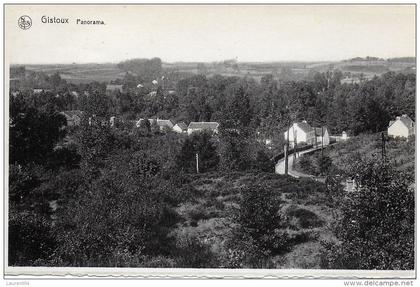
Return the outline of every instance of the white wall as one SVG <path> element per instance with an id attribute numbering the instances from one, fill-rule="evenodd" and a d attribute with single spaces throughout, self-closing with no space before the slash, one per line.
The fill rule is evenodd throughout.
<path id="1" fill-rule="evenodd" d="M 183 130 L 177 125 L 176 124 L 173 128 L 174 131 L 178 133 L 183 133 Z"/>
<path id="2" fill-rule="evenodd" d="M 296 142 L 297 144 L 302 143 L 311 143 L 314 139 L 315 138 L 314 131 L 311 131 L 307 133 L 305 132 L 300 128 L 296 125 L 295 124 L 289 128 L 289 143 L 293 145 L 295 141 L 295 135 L 296 137 Z M 284 137 L 287 142 L 287 130 L 284 134 Z"/>
<path id="3" fill-rule="evenodd" d="M 317 144 L 320 145 L 321 145 L 321 141 L 323 146 L 331 144 L 330 143 L 330 137 L 328 131 L 324 131 L 324 137 L 320 136 L 317 136 Z"/>
<path id="4" fill-rule="evenodd" d="M 396 120 L 388 129 L 388 134 L 389 136 L 398 137 L 403 137 L 407 138 L 410 134 L 409 135 L 409 130 L 400 120 Z"/>

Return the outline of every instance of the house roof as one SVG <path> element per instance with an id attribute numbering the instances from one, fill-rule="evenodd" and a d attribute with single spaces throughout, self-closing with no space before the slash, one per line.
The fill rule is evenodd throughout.
<path id="1" fill-rule="evenodd" d="M 209 129 L 213 130 L 218 128 L 219 124 L 220 123 L 214 122 L 190 122 L 188 129 Z"/>
<path id="2" fill-rule="evenodd" d="M 298 122 L 300 123 L 296 123 L 296 126 L 303 130 L 306 133 L 313 131 L 313 129 L 308 123 L 304 122 Z"/>
<path id="3" fill-rule="evenodd" d="M 400 121 L 408 128 L 412 128 L 412 124 L 414 124 L 414 122 L 409 116 L 405 115 L 402 115 L 398 117 L 397 116 L 395 121 L 390 121 L 389 126 L 389 127 L 397 121 L 399 120 Z"/>
<path id="4" fill-rule="evenodd" d="M 188 126 L 183 122 L 179 122 L 175 125 L 177 125 L 183 130 L 187 130 L 188 128 Z"/>
<path id="5" fill-rule="evenodd" d="M 166 126 L 170 128 L 173 128 L 174 124 L 173 123 L 171 120 L 167 120 L 157 119 L 156 121 L 158 126 Z M 149 121 L 151 120 L 150 118 Z"/>

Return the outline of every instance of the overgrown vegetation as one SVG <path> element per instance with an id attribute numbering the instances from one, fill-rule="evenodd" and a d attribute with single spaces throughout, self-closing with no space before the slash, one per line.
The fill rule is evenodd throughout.
<path id="1" fill-rule="evenodd" d="M 296 179 L 272 174 L 274 163 L 269 161 L 282 145 L 282 132 L 290 119 L 304 119 L 316 123 L 328 122 L 334 132 L 348 130 L 353 134 L 382 131 L 392 116 L 404 112 L 414 117 L 415 76 L 390 73 L 358 85 L 340 85 L 341 75 L 339 71 L 316 74 L 312 81 L 280 82 L 267 74 L 260 82 L 247 78 L 198 75 L 186 78 L 179 74 L 171 79 L 159 59 L 122 62 L 119 67 L 127 71 L 126 75 L 112 84 L 123 84 L 123 92 L 108 93 L 105 83 L 69 84 L 58 74 L 48 75 L 19 68 L 12 72 L 16 79 L 10 99 L 9 194 L 9 264 L 17 266 L 62 266 L 232 268 L 344 268 L 412 269 L 414 201 L 409 183 L 413 176 L 404 172 L 413 167 L 415 153 L 414 142 L 389 142 L 387 153 L 389 163 L 385 163 L 378 157 L 368 163 L 362 160 L 376 150 L 372 135 L 358 138 L 369 142 L 350 141 L 326 151 L 326 156 L 303 165 L 314 173 L 325 174 L 337 170 L 345 175 L 329 176 L 324 184 L 308 179 Z M 204 133 L 188 136 L 160 130 L 156 125 L 145 124 L 135 128 L 131 121 L 140 117 L 159 117 L 190 121 L 219 121 L 220 126 L 218 135 Z M 83 109 L 84 115 L 79 126 L 67 128 L 65 118 L 58 112 L 70 109 Z M 358 181 L 359 192 L 345 196 L 341 180 L 350 174 Z M 110 115 L 116 115 L 121 121 L 113 126 L 108 123 Z M 149 81 L 157 77 L 161 80 L 138 87 L 138 81 Z M 265 138 L 273 138 L 272 149 L 263 143 Z M 367 262 L 361 260 L 363 252 L 369 252 Z M 196 174 L 196 153 L 199 159 L 199 174 Z M 346 154 L 352 154 L 351 160 L 341 159 Z M 33 89 L 45 89 L 36 94 Z"/>

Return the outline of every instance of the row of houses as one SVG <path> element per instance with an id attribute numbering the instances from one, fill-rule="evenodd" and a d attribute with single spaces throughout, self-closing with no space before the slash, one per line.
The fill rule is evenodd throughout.
<path id="1" fill-rule="evenodd" d="M 191 122 L 188 126 L 183 122 L 174 123 L 172 120 L 166 120 L 156 118 L 158 119 L 148 119 L 150 125 L 157 125 L 161 131 L 173 131 L 177 133 L 185 133 L 189 135 L 195 132 L 208 131 L 216 134 L 218 133 L 219 123 L 215 122 Z M 142 123 L 146 119 L 139 119 L 136 123 L 136 127 L 140 127 Z"/>
<path id="2" fill-rule="evenodd" d="M 325 146 L 330 144 L 332 140 L 348 140 L 348 135 L 344 130 L 341 136 L 333 136 L 327 126 L 317 127 L 313 127 L 306 122 L 308 121 L 303 121 L 301 122 L 297 122 L 292 124 L 288 130 L 284 132 L 284 139 L 293 147 L 300 144 L 317 145 L 323 145 Z"/>
<path id="3" fill-rule="evenodd" d="M 284 132 L 284 138 L 292 147 L 299 144 L 322 145 L 329 145 L 333 141 L 346 141 L 349 137 L 344 130 L 341 135 L 332 135 L 327 126 L 319 127 L 313 127 L 305 121 L 299 122 L 293 123 L 288 130 Z M 387 132 L 388 136 L 395 138 L 407 138 L 415 134 L 415 123 L 408 115 L 404 114 L 396 117 L 395 120 L 390 121 L 388 127 Z"/>
<path id="4" fill-rule="evenodd" d="M 157 119 L 147 119 L 151 127 L 156 124 L 161 132 L 172 131 L 178 133 L 182 133 L 190 135 L 195 132 L 207 131 L 216 134 L 218 133 L 219 123 L 215 122 L 191 122 L 188 126 L 183 122 L 174 123 L 172 120 L 168 120 L 156 118 Z M 61 114 L 65 116 L 67 122 L 67 126 L 76 126 L 80 125 L 83 116 L 83 112 L 79 110 L 62 111 Z M 142 119 L 142 118 L 136 121 L 129 121 L 138 128 L 139 128 L 146 119 Z M 110 126 L 115 126 L 118 120 L 115 116 L 112 116 L 109 121 Z"/>

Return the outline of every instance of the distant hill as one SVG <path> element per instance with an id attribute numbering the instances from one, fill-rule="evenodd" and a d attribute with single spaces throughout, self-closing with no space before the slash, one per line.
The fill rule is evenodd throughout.
<path id="1" fill-rule="evenodd" d="M 385 59 L 375 57 L 355 58 L 333 62 L 324 61 L 314 62 L 241 62 L 234 60 L 229 60 L 217 62 L 188 62 L 162 63 L 163 72 L 168 71 L 180 73 L 185 75 L 202 74 L 209 76 L 216 74 L 225 75 L 223 76 L 251 77 L 258 80 L 264 75 L 269 74 L 273 74 L 275 78 L 283 80 L 310 80 L 316 72 L 324 72 L 330 70 L 339 70 L 343 72 L 347 78 L 363 73 L 368 78 L 391 71 L 407 73 L 415 73 L 416 59 L 413 57 L 405 57 Z M 108 82 L 119 78 L 123 78 L 128 68 L 122 64 L 106 63 L 101 64 L 93 63 L 91 64 L 75 64 L 25 65 L 27 70 L 42 71 L 48 74 L 59 72 L 62 77 L 70 82 L 76 83 L 96 81 L 103 82 Z"/>

